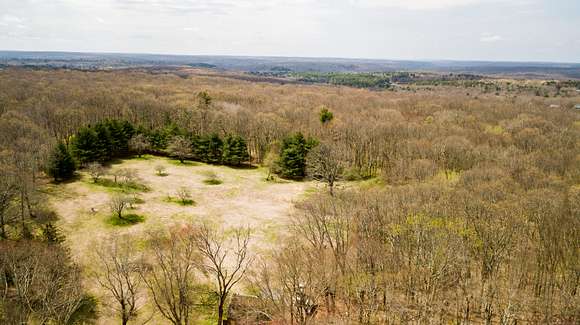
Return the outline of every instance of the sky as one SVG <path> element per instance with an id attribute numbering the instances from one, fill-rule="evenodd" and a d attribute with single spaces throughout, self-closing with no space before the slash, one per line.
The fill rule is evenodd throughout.
<path id="1" fill-rule="evenodd" d="M 182 54 L 362 58 L 417 60 L 466 60 L 580 62 L 580 0 L 0 0 L 0 50 L 105 52 Z"/>

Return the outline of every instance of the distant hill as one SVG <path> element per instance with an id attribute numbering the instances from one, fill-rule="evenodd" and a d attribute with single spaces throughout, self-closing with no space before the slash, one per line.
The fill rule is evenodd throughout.
<path id="1" fill-rule="evenodd" d="M 161 67 L 182 66 L 211 68 L 252 72 L 284 71 L 293 72 L 376 72 L 415 71 L 461 73 L 530 78 L 580 79 L 580 63 L 520 62 L 453 61 L 417 61 L 361 59 L 327 58 L 271 57 L 231 56 L 166 55 L 154 54 L 104 53 L 45 52 L 0 51 L 0 66 L 19 66 L 88 69 L 110 69 L 144 67 Z"/>

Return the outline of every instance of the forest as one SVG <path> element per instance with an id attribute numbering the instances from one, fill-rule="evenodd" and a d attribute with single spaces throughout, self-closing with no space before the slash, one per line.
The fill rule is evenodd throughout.
<path id="1" fill-rule="evenodd" d="M 73 324 L 140 323 L 185 324 L 523 324 L 578 324 L 580 314 L 580 111 L 572 107 L 580 101 L 576 84 L 502 80 L 503 89 L 470 86 L 478 80 L 461 83 L 429 84 L 429 88 L 394 88 L 379 76 L 325 75 L 327 84 L 278 84 L 238 80 L 185 67 L 177 73 L 149 73 L 145 70 L 89 71 L 49 69 L 4 68 L 0 76 L 0 324 Z M 108 237 L 87 233 L 84 240 L 106 241 L 101 247 L 86 247 L 71 227 L 65 227 L 53 203 L 74 199 L 60 195 L 58 190 L 91 175 L 88 183 L 105 184 L 105 180 L 145 192 L 154 190 L 125 169 L 123 174 L 113 172 L 118 161 L 163 157 L 178 167 L 198 164 L 228 168 L 233 173 L 263 170 L 263 184 L 315 184 L 295 200 L 273 242 L 265 245 L 257 235 L 259 226 L 225 229 L 201 223 L 168 222 L 137 237 L 131 224 Z M 107 205 L 121 220 L 138 200 L 131 191 L 112 196 Z M 176 190 L 180 205 L 196 204 L 186 188 Z M 91 250 L 99 255 L 90 264 L 77 258 Z M 215 175 L 209 175 L 210 183 L 220 184 Z"/>

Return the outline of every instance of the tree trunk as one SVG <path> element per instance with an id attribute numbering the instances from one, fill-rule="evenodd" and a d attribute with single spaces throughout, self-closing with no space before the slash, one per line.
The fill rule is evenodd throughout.
<path id="1" fill-rule="evenodd" d="M 6 236 L 5 226 L 4 215 L 0 216 L 0 238 L 4 238 L 4 239 L 8 238 Z"/>
<path id="2" fill-rule="evenodd" d="M 218 320 L 217 325 L 221 325 L 223 324 L 224 304 L 224 299 L 220 298 L 219 304 L 218 307 Z"/>

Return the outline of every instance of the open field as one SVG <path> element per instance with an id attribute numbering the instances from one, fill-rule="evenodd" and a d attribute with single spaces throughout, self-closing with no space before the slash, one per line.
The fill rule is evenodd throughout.
<path id="1" fill-rule="evenodd" d="M 46 189 L 49 193 L 50 204 L 60 216 L 58 224 L 66 237 L 66 246 L 70 249 L 74 260 L 82 266 L 88 278 L 87 285 L 100 300 L 108 301 L 103 289 L 90 280 L 93 272 L 101 272 L 100 265 L 95 262 L 95 247 L 113 237 L 129 234 L 137 240 L 146 238 L 146 232 L 167 229 L 178 225 L 206 222 L 229 229 L 237 227 L 250 227 L 252 231 L 252 253 L 257 254 L 276 243 L 285 235 L 289 218 L 293 211 L 295 202 L 302 199 L 317 187 L 313 182 L 265 181 L 266 171 L 262 168 L 233 168 L 193 162 L 180 163 L 171 159 L 147 155 L 141 158 L 128 159 L 115 162 L 107 172 L 111 174 L 120 169 L 133 169 L 136 173 L 137 182 L 146 186 L 148 191 L 124 191 L 139 198 L 139 203 L 127 212 L 145 217 L 144 222 L 127 226 L 115 226 L 106 221 L 113 215 L 108 205 L 111 196 L 123 190 L 117 188 L 105 187 L 99 183 L 95 184 L 86 172 L 81 172 L 77 180 L 65 184 L 51 185 Z M 190 190 L 194 203 L 190 205 L 180 205 L 175 191 L 183 186 Z M 208 185 L 204 181 L 209 173 L 215 173 L 222 183 L 217 185 Z M 116 320 L 105 312 L 99 320 L 99 324 L 107 324 Z M 147 305 L 141 315 L 143 321 L 151 315 L 151 306 Z M 158 175 L 155 169 L 158 165 L 166 167 L 165 174 Z M 163 322 L 159 315 L 155 315 L 153 321 Z M 112 179 L 110 175 L 103 179 Z"/>
<path id="2" fill-rule="evenodd" d="M 81 179 L 64 185 L 56 185 L 50 201 L 61 217 L 60 224 L 66 234 L 69 245 L 74 255 L 81 260 L 90 249 L 93 242 L 114 231 L 139 235 L 147 231 L 183 223 L 207 221 L 228 227 L 251 227 L 254 231 L 258 247 L 268 245 L 275 241 L 277 234 L 284 234 L 284 228 L 293 209 L 293 202 L 300 199 L 307 191 L 315 186 L 312 182 L 292 182 L 288 181 L 270 182 L 265 181 L 266 172 L 262 169 L 240 169 L 189 162 L 185 164 L 169 159 L 149 156 L 142 158 L 124 160 L 113 165 L 110 169 L 130 168 L 136 171 L 139 181 L 148 187 L 149 191 L 135 193 L 143 201 L 129 211 L 145 216 L 145 222 L 130 226 L 120 228 L 109 225 L 106 220 L 111 214 L 108 204 L 111 194 L 118 190 L 94 184 L 86 173 L 81 173 Z M 176 200 L 176 190 L 182 186 L 190 189 L 195 204 L 186 206 L 170 201 L 168 196 Z M 217 185 L 204 184 L 207 172 L 215 172 L 224 183 Z M 156 174 L 155 168 L 158 164 L 166 167 L 166 175 L 160 176 Z"/>

